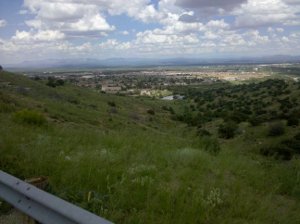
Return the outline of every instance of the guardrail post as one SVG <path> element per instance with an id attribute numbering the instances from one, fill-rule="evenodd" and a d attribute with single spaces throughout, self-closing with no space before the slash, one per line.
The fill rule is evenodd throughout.
<path id="1" fill-rule="evenodd" d="M 48 178 L 42 176 L 40 177 L 36 177 L 28 179 L 25 179 L 25 182 L 31 184 L 36 187 L 44 191 L 48 184 Z M 22 212 L 23 220 L 23 224 L 39 224 L 39 222 L 38 222 L 29 216 L 23 213 Z"/>

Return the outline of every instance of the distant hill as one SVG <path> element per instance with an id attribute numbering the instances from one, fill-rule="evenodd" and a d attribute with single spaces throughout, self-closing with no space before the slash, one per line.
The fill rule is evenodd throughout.
<path id="1" fill-rule="evenodd" d="M 7 68 L 73 68 L 96 68 L 119 67 L 140 67 L 163 66 L 190 66 L 226 64 L 258 64 L 285 63 L 300 63 L 300 56 L 274 55 L 276 56 L 256 57 L 230 58 L 167 58 L 163 59 L 147 58 L 117 58 L 101 59 L 87 58 L 65 59 L 60 59 L 34 60 L 23 61 L 22 63 L 14 64 L 8 64 L 4 66 Z"/>

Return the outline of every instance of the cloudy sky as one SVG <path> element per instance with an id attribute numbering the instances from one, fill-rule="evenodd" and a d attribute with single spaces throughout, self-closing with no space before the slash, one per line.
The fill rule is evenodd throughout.
<path id="1" fill-rule="evenodd" d="M 120 57 L 159 58 L 185 57 L 206 58 L 276 55 L 280 54 L 295 55 L 300 55 L 300 0 L 23 0 L 0 0 L 0 64 L 8 64 L 21 62 L 27 60 L 37 60 L 59 58 L 92 58 L 99 59 Z"/>

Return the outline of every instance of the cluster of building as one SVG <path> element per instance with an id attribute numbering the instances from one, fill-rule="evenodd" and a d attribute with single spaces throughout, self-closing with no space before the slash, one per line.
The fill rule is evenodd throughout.
<path id="1" fill-rule="evenodd" d="M 183 86 L 205 84 L 211 84 L 216 82 L 229 81 L 242 81 L 250 79 L 264 78 L 269 75 L 254 69 L 251 71 L 221 71 L 210 69 L 204 69 L 200 70 L 191 71 L 173 70 L 156 70 L 134 71 L 112 71 L 74 72 L 45 72 L 42 74 L 30 74 L 27 76 L 43 78 L 53 77 L 59 79 L 67 80 L 77 86 L 95 89 L 106 93 L 115 94 L 119 93 L 123 94 L 132 95 L 157 96 L 163 96 L 167 93 L 162 91 L 169 89 L 167 88 L 171 86 Z"/>

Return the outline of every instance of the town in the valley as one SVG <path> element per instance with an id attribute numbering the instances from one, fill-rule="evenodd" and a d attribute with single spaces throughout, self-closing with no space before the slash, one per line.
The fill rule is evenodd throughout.
<path id="1" fill-rule="evenodd" d="M 300 67 L 296 64 L 275 64 L 269 65 L 261 64 L 259 65 L 230 65 L 208 66 L 186 67 L 164 67 L 139 69 L 135 68 L 131 70 L 129 69 L 98 69 L 83 71 L 63 71 L 33 71 L 25 72 L 24 75 L 34 79 L 43 79 L 49 82 L 55 80 L 59 80 L 65 83 L 69 83 L 80 87 L 91 88 L 102 93 L 115 94 L 134 96 L 145 96 L 168 99 L 168 96 L 173 94 L 173 89 L 177 87 L 206 85 L 220 83 L 236 83 L 249 82 L 268 78 L 271 76 L 275 76 L 285 72 L 285 77 L 297 81 L 298 79 L 289 68 Z"/>

